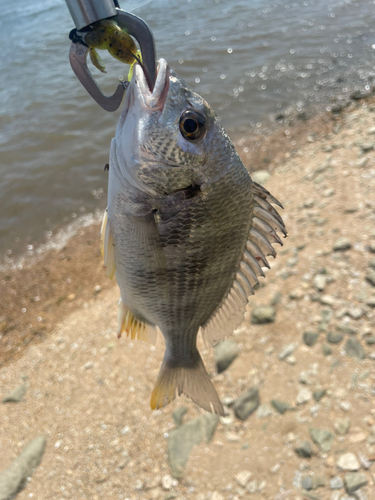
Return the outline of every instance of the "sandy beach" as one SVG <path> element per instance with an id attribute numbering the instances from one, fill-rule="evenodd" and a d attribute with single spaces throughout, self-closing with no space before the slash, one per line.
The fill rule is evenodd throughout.
<path id="1" fill-rule="evenodd" d="M 98 224 L 78 231 L 62 249 L 51 251 L 22 268 L 1 272 L 0 353 L 1 398 L 22 385 L 25 393 L 19 402 L 1 403 L 0 470 L 6 469 L 32 439 L 43 435 L 47 442 L 42 461 L 16 499 L 110 499 L 149 500 L 153 499 L 236 500 L 243 498 L 258 500 L 371 500 L 375 487 L 375 99 L 357 100 L 336 114 L 328 113 L 280 130 L 268 138 L 237 139 L 236 146 L 249 170 L 267 169 L 270 175 L 264 186 L 284 204 L 283 217 L 289 234 L 256 294 L 252 296 L 242 325 L 230 339 L 239 346 L 239 355 L 223 373 L 216 374 L 214 349 L 199 347 L 228 415 L 218 422 L 211 440 L 194 446 L 182 475 L 176 479 L 171 458 L 171 437 L 177 428 L 171 414 L 183 405 L 187 410 L 179 429 L 204 413 L 187 399 L 180 398 L 164 409 L 152 413 L 148 403 L 164 352 L 162 337 L 155 346 L 116 337 L 118 286 L 106 278 L 100 254 Z M 259 397 L 253 413 L 243 421 L 237 418 L 232 407 L 238 397 L 253 387 Z M 256 308 L 267 305 L 274 308 L 275 320 L 265 324 L 253 324 Z"/>

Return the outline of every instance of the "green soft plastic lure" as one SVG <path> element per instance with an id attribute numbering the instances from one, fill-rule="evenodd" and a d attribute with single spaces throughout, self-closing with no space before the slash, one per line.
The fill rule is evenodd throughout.
<path id="1" fill-rule="evenodd" d="M 97 23 L 92 27 L 92 31 L 88 32 L 85 38 L 85 42 L 89 47 L 90 59 L 94 66 L 102 72 L 106 74 L 105 66 L 96 49 L 104 50 L 108 50 L 111 56 L 124 63 L 133 66 L 135 62 L 140 62 L 141 58 L 134 41 L 130 35 L 119 27 L 115 21 L 105 20 Z M 128 76 L 132 76 L 132 66 Z"/>

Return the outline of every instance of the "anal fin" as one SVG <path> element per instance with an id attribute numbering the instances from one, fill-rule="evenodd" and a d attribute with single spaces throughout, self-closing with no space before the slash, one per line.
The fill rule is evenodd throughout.
<path id="1" fill-rule="evenodd" d="M 125 332 L 127 337 L 131 339 L 135 339 L 140 340 L 154 344 L 156 343 L 157 332 L 156 327 L 146 323 L 141 320 L 136 318 L 129 308 L 124 304 L 121 297 L 119 301 L 118 312 L 118 323 L 117 334 L 119 339 L 121 337 L 123 332 Z"/>

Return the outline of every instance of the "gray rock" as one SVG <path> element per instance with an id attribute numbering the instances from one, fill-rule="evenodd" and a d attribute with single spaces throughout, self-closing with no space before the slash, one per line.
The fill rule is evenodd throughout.
<path id="1" fill-rule="evenodd" d="M 329 484 L 331 489 L 340 489 L 344 487 L 344 484 L 340 476 L 336 476 L 331 479 Z"/>
<path id="2" fill-rule="evenodd" d="M 369 267 L 375 269 L 375 258 L 373 259 L 371 259 L 369 263 Z"/>
<path id="3" fill-rule="evenodd" d="M 275 306 L 280 302 L 282 298 L 282 294 L 280 292 L 276 292 L 273 296 L 273 297 L 270 303 L 271 306 Z M 374 266 L 375 268 L 375 265 Z"/>
<path id="4" fill-rule="evenodd" d="M 342 237 L 337 240 L 334 245 L 333 248 L 334 251 L 344 251 L 349 250 L 352 246 L 352 245 L 349 239 L 345 237 Z"/>
<path id="5" fill-rule="evenodd" d="M 310 347 L 314 345 L 315 345 L 319 336 L 319 333 L 310 331 L 305 331 L 303 334 L 303 340 L 306 345 Z"/>
<path id="6" fill-rule="evenodd" d="M 329 452 L 331 450 L 335 437 L 333 433 L 327 430 L 315 428 L 310 428 L 309 430 L 310 436 L 314 443 L 315 443 L 319 446 L 321 450 L 325 452 Z"/>
<path id="7" fill-rule="evenodd" d="M 351 420 L 347 417 L 343 418 L 337 418 L 334 422 L 334 428 L 336 433 L 341 435 L 345 435 L 349 430 L 351 425 Z"/>
<path id="8" fill-rule="evenodd" d="M 43 435 L 30 441 L 21 453 L 11 464 L 7 469 L 0 473 L 0 500 L 9 500 L 22 490 L 25 485 L 27 478 L 33 474 L 34 470 L 39 464 L 43 456 L 46 444 L 46 440 Z"/>
<path id="9" fill-rule="evenodd" d="M 312 394 L 309 388 L 303 387 L 305 388 L 300 388 L 297 395 L 296 400 L 297 405 L 300 405 L 305 404 L 311 400 L 312 398 Z"/>
<path id="10" fill-rule="evenodd" d="M 303 458 L 311 458 L 313 452 L 311 446 L 310 442 L 306 441 L 304 441 L 297 443 L 295 449 L 294 449 L 297 455 Z"/>
<path id="11" fill-rule="evenodd" d="M 362 467 L 367 470 L 371 468 L 372 462 L 364 453 L 360 452 L 358 452 L 358 457 Z"/>
<path id="12" fill-rule="evenodd" d="M 325 395 L 327 391 L 325 390 L 327 389 L 319 389 L 313 392 L 313 397 L 316 402 L 319 402 Z"/>
<path id="13" fill-rule="evenodd" d="M 343 339 L 343 334 L 337 331 L 335 332 L 329 331 L 326 336 L 327 343 L 328 342 L 332 344 L 336 344 L 340 343 Z"/>
<path id="14" fill-rule="evenodd" d="M 367 247 L 367 250 L 371 253 L 375 254 L 375 241 L 372 241 L 372 243 L 371 241 Z"/>
<path id="15" fill-rule="evenodd" d="M 309 490 L 313 489 L 313 478 L 310 476 L 304 476 L 302 479 L 302 483 L 301 481 L 302 486 L 305 490 Z"/>
<path id="16" fill-rule="evenodd" d="M 273 399 L 272 401 L 271 399 L 271 404 L 279 414 L 283 414 L 287 411 L 291 409 L 290 405 L 287 403 L 283 401 Z"/>
<path id="17" fill-rule="evenodd" d="M 284 360 L 292 354 L 294 354 L 293 353 L 297 346 L 298 345 L 294 343 L 290 343 L 284 347 L 283 348 L 279 353 L 278 357 L 280 360 Z"/>
<path id="18" fill-rule="evenodd" d="M 365 338 L 365 340 L 366 344 L 369 345 L 374 345 L 375 343 L 375 336 L 372 335 Z"/>
<path id="19" fill-rule="evenodd" d="M 338 469 L 342 471 L 358 471 L 360 468 L 360 464 L 355 454 L 353 453 L 345 453 L 339 457 L 336 463 Z"/>
<path id="20" fill-rule="evenodd" d="M 371 298 L 367 299 L 366 304 L 368 306 L 372 308 L 375 308 L 375 297 L 369 297 Z"/>
<path id="21" fill-rule="evenodd" d="M 366 355 L 365 351 L 357 339 L 353 338 L 348 338 L 345 344 L 345 350 L 347 354 L 351 357 L 356 358 L 360 360 L 364 358 Z"/>
<path id="22" fill-rule="evenodd" d="M 183 406 L 182 406 L 173 411 L 172 416 L 173 419 L 176 425 L 176 426 L 180 426 L 182 423 L 184 415 L 187 413 L 187 407 Z"/>
<path id="23" fill-rule="evenodd" d="M 325 288 L 327 283 L 328 277 L 327 275 L 321 274 L 317 274 L 314 278 L 313 282 L 313 286 L 316 290 L 320 292 L 324 291 Z"/>
<path id="24" fill-rule="evenodd" d="M 324 343 L 322 346 L 322 350 L 324 355 L 327 356 L 331 355 L 332 354 L 332 350 L 330 346 L 329 345 Z"/>
<path id="25" fill-rule="evenodd" d="M 258 183 L 259 184 L 263 185 L 270 179 L 271 175 L 268 171 L 264 170 L 257 170 L 259 171 L 252 172 L 251 177 L 253 181 Z"/>
<path id="26" fill-rule="evenodd" d="M 2 399 L 3 404 L 4 403 L 11 402 L 15 402 L 17 403 L 21 401 L 26 393 L 27 389 L 27 384 L 23 383 Z"/>
<path id="27" fill-rule="evenodd" d="M 237 398 L 233 406 L 236 417 L 244 421 L 256 410 L 260 403 L 259 398 L 259 393 L 257 387 L 252 387 L 246 392 Z"/>
<path id="28" fill-rule="evenodd" d="M 345 488 L 346 486 L 346 491 L 350 494 L 354 492 L 364 486 L 367 485 L 368 481 L 367 477 L 364 474 L 360 473 L 348 473 L 344 475 Z"/>
<path id="29" fill-rule="evenodd" d="M 223 340 L 217 344 L 215 348 L 215 352 L 216 364 L 217 372 L 220 373 L 226 370 L 237 357 L 240 350 L 238 346 L 235 342 L 227 340 Z"/>
<path id="30" fill-rule="evenodd" d="M 273 413 L 272 409 L 266 404 L 262 404 L 264 405 L 260 405 L 257 411 L 257 417 L 260 418 L 266 418 L 272 415 Z"/>
<path id="31" fill-rule="evenodd" d="M 371 285 L 375 287 L 375 272 L 373 271 L 368 271 L 365 277 L 366 281 L 371 284 Z"/>
<path id="32" fill-rule="evenodd" d="M 261 324 L 265 324 L 274 322 L 276 317 L 276 312 L 274 307 L 266 305 L 261 305 L 263 306 L 258 306 L 253 308 L 251 315 L 251 323 L 256 325 Z"/>
<path id="33" fill-rule="evenodd" d="M 355 335 L 358 333 L 358 329 L 351 325 L 352 324 L 344 323 L 340 323 L 336 325 L 336 330 L 345 334 L 354 335 Z"/>
<path id="34" fill-rule="evenodd" d="M 215 414 L 206 413 L 191 420 L 170 432 L 167 443 L 168 455 L 172 476 L 178 479 L 183 477 L 185 467 L 187 463 L 190 453 L 194 446 L 199 444 L 203 441 L 210 442 L 216 429 L 219 420 L 219 416 Z"/>

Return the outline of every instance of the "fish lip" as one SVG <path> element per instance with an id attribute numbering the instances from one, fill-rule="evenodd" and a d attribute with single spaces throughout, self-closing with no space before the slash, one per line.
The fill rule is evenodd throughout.
<path id="1" fill-rule="evenodd" d="M 155 83 L 154 88 L 151 92 L 142 67 L 139 63 L 135 65 L 134 76 L 134 84 L 145 106 L 151 110 L 158 110 L 162 111 L 166 100 L 169 88 L 169 83 L 170 69 L 167 62 L 163 59 L 160 58 L 157 70 L 157 77 Z"/>

